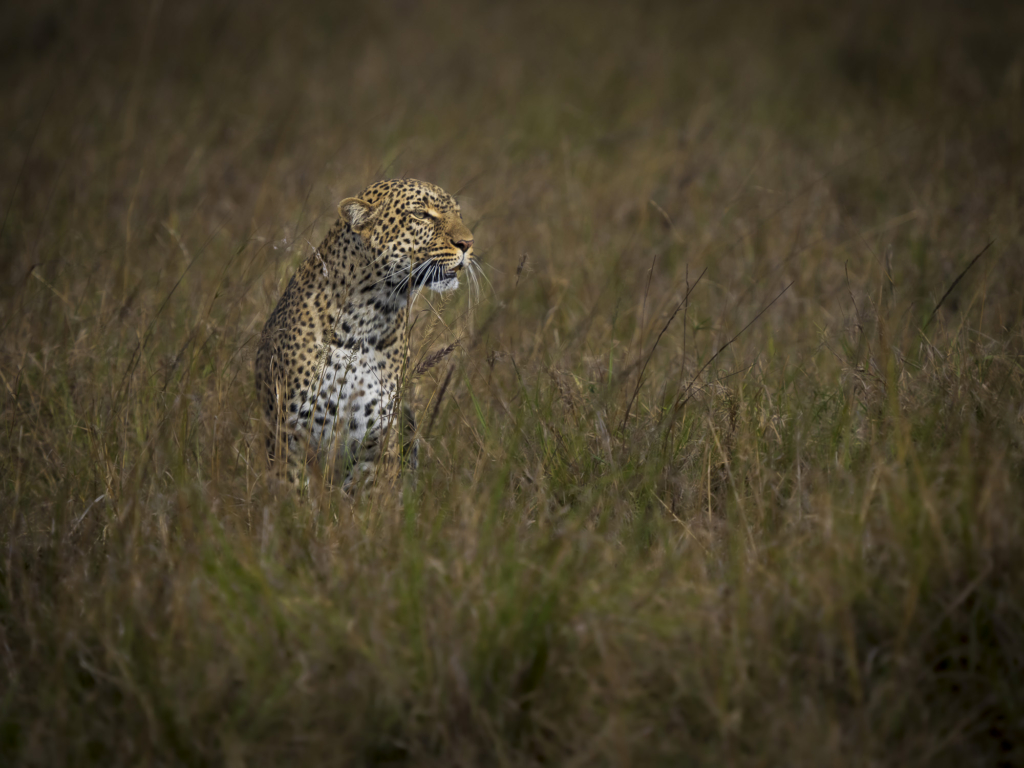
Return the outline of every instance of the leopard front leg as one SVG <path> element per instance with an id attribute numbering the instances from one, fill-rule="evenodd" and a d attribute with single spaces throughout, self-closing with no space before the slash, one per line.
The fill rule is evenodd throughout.
<path id="1" fill-rule="evenodd" d="M 306 481 L 304 470 L 305 453 L 298 437 L 293 430 L 294 426 L 288 412 L 296 407 L 287 405 L 283 390 L 283 367 L 280 362 L 279 351 L 271 335 L 261 344 L 256 361 L 256 383 L 262 405 L 265 440 L 265 451 L 269 476 L 277 483 L 288 487 L 300 493 Z"/>
<path id="2" fill-rule="evenodd" d="M 266 452 L 270 477 L 277 483 L 287 487 L 300 494 L 309 481 L 305 469 L 304 453 L 299 444 L 299 440 L 285 429 L 276 429 L 272 428 L 268 430 L 266 441 Z"/>
<path id="3" fill-rule="evenodd" d="M 341 478 L 340 484 L 343 490 L 350 491 L 358 479 L 367 487 L 373 485 L 380 467 L 382 432 L 377 426 L 370 426 L 360 438 L 350 438 L 341 456 L 337 456 L 334 475 L 336 479 Z"/>
<path id="4" fill-rule="evenodd" d="M 407 475 L 413 488 L 418 467 L 418 442 L 415 415 L 410 406 L 403 404 L 399 411 L 398 425 L 401 433 L 401 440 L 391 438 L 392 423 L 370 425 L 361 439 L 350 439 L 346 448 L 344 457 L 336 466 L 335 476 L 343 475 L 341 486 L 349 490 L 358 479 L 362 479 L 365 486 L 373 485 L 379 473 L 393 464 L 396 457 L 400 467 Z M 385 451 L 389 438 L 393 447 Z"/>

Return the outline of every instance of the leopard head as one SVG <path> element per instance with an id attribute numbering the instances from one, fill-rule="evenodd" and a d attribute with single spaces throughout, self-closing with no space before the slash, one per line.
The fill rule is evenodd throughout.
<path id="1" fill-rule="evenodd" d="M 390 284 L 399 285 L 399 292 L 406 295 L 420 287 L 428 287 L 437 292 L 453 291 L 459 284 L 459 273 L 473 261 L 473 235 L 462 221 L 460 208 L 454 198 L 433 184 L 411 179 L 394 179 L 373 183 L 357 197 L 346 198 L 338 205 L 339 214 L 362 239 Z"/>

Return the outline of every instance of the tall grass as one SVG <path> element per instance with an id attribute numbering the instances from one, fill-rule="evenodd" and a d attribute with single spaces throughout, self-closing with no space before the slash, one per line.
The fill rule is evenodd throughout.
<path id="1" fill-rule="evenodd" d="M 111 3 L 4 8 L 0 172 L 0 430 L 0 755 L 6 764 L 403 764 L 1012 765 L 1024 761 L 1024 516 L 1024 260 L 1021 247 L 1023 20 L 1019 7 L 862 3 L 843 9 L 792 0 L 775 4 L 373 4 L 356 11 L 342 4 Z M 411 386 L 421 429 L 421 466 L 415 490 L 381 486 L 314 504 L 268 493 L 252 367 L 257 335 L 291 272 L 328 229 L 338 200 L 387 175 L 425 178 L 459 195 L 489 280 L 471 316 L 466 290 L 447 302 L 426 294 L 416 303 Z"/>

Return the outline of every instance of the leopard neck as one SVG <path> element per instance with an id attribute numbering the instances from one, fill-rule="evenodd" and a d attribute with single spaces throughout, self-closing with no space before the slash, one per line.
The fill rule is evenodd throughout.
<path id="1" fill-rule="evenodd" d="M 405 339 L 408 319 L 409 286 L 404 274 L 394 274 L 388 267 L 387 254 L 377 253 L 343 221 L 339 220 L 318 251 L 319 256 L 327 255 L 320 267 L 331 286 L 335 305 L 339 309 L 334 322 L 336 336 L 344 343 L 351 345 L 361 342 L 379 349 Z M 319 264 L 311 263 L 312 268 L 317 268 Z"/>

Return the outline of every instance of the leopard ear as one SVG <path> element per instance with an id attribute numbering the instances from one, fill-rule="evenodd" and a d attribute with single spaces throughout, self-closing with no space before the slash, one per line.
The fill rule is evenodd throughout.
<path id="1" fill-rule="evenodd" d="M 347 221 L 355 232 L 361 232 L 372 226 L 376 218 L 376 211 L 370 204 L 360 198 L 350 197 L 341 201 L 338 206 L 338 211 L 341 218 Z"/>

